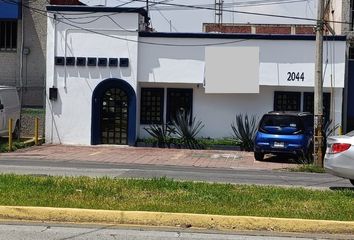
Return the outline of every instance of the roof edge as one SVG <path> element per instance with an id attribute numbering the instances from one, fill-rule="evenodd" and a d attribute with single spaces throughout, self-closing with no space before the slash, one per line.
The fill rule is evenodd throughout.
<path id="1" fill-rule="evenodd" d="M 293 35 L 285 34 L 287 35 L 279 34 L 248 34 L 236 33 L 232 34 L 222 33 L 181 33 L 159 32 L 139 32 L 139 36 L 142 37 L 168 38 L 196 38 L 217 39 L 215 38 L 222 39 L 238 39 L 273 40 L 316 40 L 316 35 Z M 346 41 L 346 36 L 342 35 L 338 35 L 334 36 L 325 36 L 323 40 Z"/>
<path id="2" fill-rule="evenodd" d="M 95 12 L 107 12 L 128 13 L 138 13 L 145 17 L 147 17 L 147 13 L 145 9 L 143 8 L 127 8 L 115 7 L 95 6 L 84 6 L 80 5 L 76 6 L 70 5 L 47 5 L 46 8 L 48 12 L 56 11 L 65 12 L 86 12 L 90 13 Z"/>

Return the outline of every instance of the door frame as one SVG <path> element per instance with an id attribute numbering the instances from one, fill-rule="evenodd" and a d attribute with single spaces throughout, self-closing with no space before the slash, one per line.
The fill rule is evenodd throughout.
<path id="1" fill-rule="evenodd" d="M 110 78 L 102 81 L 96 87 L 93 92 L 92 97 L 92 108 L 91 131 L 91 144 L 96 145 L 101 144 L 101 126 L 102 108 L 101 104 L 103 95 L 108 89 L 113 88 L 119 88 L 127 93 L 128 99 L 128 146 L 134 146 L 136 141 L 136 94 L 134 90 L 129 83 L 123 80 L 114 78 Z"/>

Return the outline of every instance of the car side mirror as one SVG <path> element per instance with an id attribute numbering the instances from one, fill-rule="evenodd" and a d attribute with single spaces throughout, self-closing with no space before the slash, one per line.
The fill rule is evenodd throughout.
<path id="1" fill-rule="evenodd" d="M 0 110 L 3 110 L 4 109 L 4 105 L 0 103 Z"/>

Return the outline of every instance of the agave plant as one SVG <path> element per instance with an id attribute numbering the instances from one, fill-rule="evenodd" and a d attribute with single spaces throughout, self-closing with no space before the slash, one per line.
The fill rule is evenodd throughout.
<path id="1" fill-rule="evenodd" d="M 325 152 L 327 145 L 327 138 L 335 133 L 335 132 L 340 126 L 340 124 L 333 124 L 333 120 L 331 119 L 326 121 L 325 122 L 322 132 L 323 139 L 323 143 L 322 148 L 323 146 L 323 152 Z"/>
<path id="2" fill-rule="evenodd" d="M 235 139 L 241 142 L 241 148 L 244 150 L 249 151 L 253 151 L 254 145 L 254 139 L 256 134 L 257 128 L 257 124 L 258 120 L 256 116 L 251 116 L 250 118 L 247 114 L 245 115 L 241 114 L 237 114 L 236 117 L 236 122 L 232 123 L 231 126 Z"/>
<path id="3" fill-rule="evenodd" d="M 166 147 L 164 146 L 170 147 L 171 140 L 171 136 L 174 132 L 174 130 L 171 126 L 164 124 L 159 125 L 157 124 L 153 124 L 148 127 L 150 128 L 144 128 L 145 132 L 146 130 L 148 134 L 157 141 L 158 147 Z"/>
<path id="4" fill-rule="evenodd" d="M 196 138 L 198 134 L 204 126 L 204 125 L 201 120 L 196 120 L 196 117 L 191 118 L 190 112 L 186 114 L 183 112 L 179 113 L 177 113 L 176 117 L 172 122 L 174 129 L 175 133 L 185 147 L 191 149 L 199 149 L 203 147 Z"/>

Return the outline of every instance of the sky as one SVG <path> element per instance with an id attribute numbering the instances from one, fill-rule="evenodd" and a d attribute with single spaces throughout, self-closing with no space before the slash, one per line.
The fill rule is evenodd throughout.
<path id="1" fill-rule="evenodd" d="M 162 3 L 150 7 L 150 14 L 152 27 L 157 31 L 162 32 L 202 32 L 202 23 L 214 23 L 215 19 L 215 10 L 198 10 L 165 5 Z M 238 11 L 270 14 L 292 16 L 312 19 L 316 18 L 316 4 L 317 0 L 224 0 L 224 9 L 227 11 Z M 270 24 L 314 24 L 314 21 L 308 21 L 291 19 L 260 16 L 228 12 L 223 11 L 223 23 L 247 23 Z M 113 0 L 80 0 L 87 5 L 105 5 L 111 7 L 116 7 L 122 5 L 125 7 L 141 7 L 146 5 L 143 0 Z M 150 5 L 157 1 L 172 4 L 191 5 L 205 7 L 214 8 L 215 0 L 150 0 Z M 142 1 L 138 3 L 135 1 Z"/>

